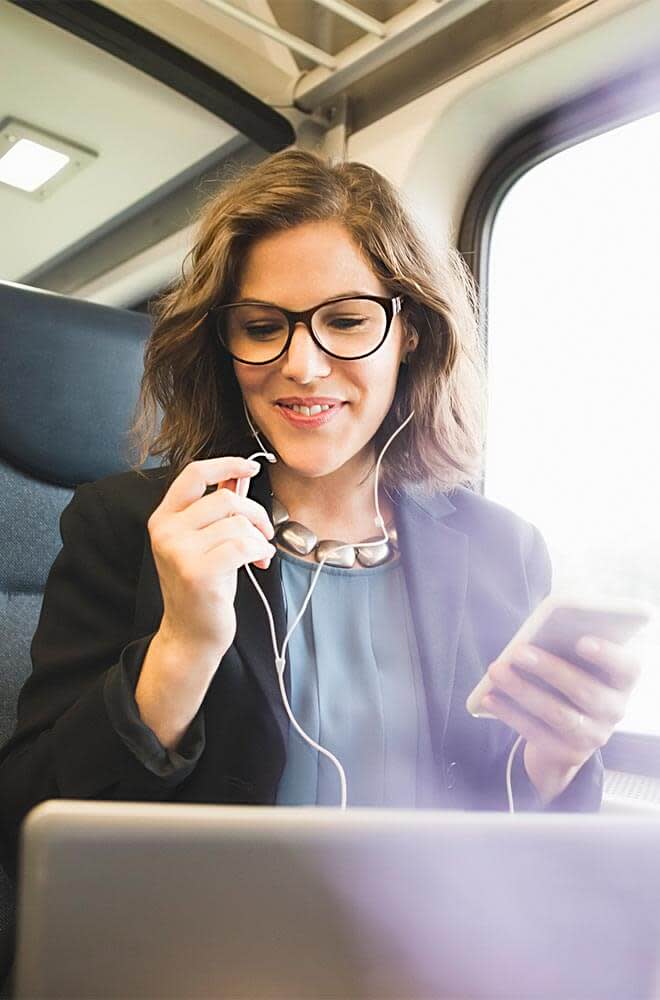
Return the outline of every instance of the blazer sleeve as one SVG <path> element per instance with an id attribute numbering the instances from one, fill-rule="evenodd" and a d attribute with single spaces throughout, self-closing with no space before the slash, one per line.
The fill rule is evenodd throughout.
<path id="1" fill-rule="evenodd" d="M 130 548 L 115 531 L 100 491 L 92 482 L 78 487 L 60 517 L 61 548 L 48 574 L 38 625 L 30 647 L 32 670 L 18 697 L 16 731 L 0 751 L 0 831 L 5 865 L 14 876 L 20 824 L 29 810 L 44 799 L 57 798 L 164 800 L 172 798 L 178 785 L 191 773 L 206 745 L 202 706 L 175 751 L 166 749 L 140 718 L 133 692 L 153 633 L 136 639 L 132 635 L 138 568 L 126 554 Z"/>
<path id="2" fill-rule="evenodd" d="M 583 765 L 564 791 L 543 806 L 539 796 L 525 769 L 523 758 L 525 742 L 524 739 L 516 750 L 511 773 L 511 788 L 514 811 L 573 812 L 596 812 L 600 810 L 603 792 L 604 768 L 601 751 L 595 751 Z M 543 537 L 535 526 L 531 525 L 532 538 L 527 557 L 525 569 L 530 600 L 530 612 L 550 592 L 552 576 L 551 560 Z M 500 787 L 504 789 L 505 801 L 504 808 L 508 808 L 506 797 L 506 770 L 511 750 L 518 736 L 514 733 L 498 763 Z"/>

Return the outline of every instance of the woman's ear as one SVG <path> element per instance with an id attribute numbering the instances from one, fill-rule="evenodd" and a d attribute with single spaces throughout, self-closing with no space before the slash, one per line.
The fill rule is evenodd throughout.
<path id="1" fill-rule="evenodd" d="M 408 337 L 406 341 L 404 351 L 401 359 L 401 363 L 408 364 L 409 355 L 415 352 L 418 342 L 418 335 L 413 331 Z"/>

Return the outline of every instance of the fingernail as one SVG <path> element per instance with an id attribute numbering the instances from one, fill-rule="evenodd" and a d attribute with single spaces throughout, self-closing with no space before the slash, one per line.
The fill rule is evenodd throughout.
<path id="1" fill-rule="evenodd" d="M 260 471 L 261 467 L 259 463 L 253 460 L 248 460 L 248 465 L 251 471 L 256 472 Z"/>
<path id="2" fill-rule="evenodd" d="M 601 648 L 600 643 L 596 640 L 590 637 L 582 637 L 576 644 L 576 650 L 578 653 L 589 654 L 595 654 L 599 652 Z"/>
<path id="3" fill-rule="evenodd" d="M 527 647 L 523 647 L 517 648 L 514 653 L 514 661 L 533 666 L 539 664 L 539 657 L 534 651 Z"/>

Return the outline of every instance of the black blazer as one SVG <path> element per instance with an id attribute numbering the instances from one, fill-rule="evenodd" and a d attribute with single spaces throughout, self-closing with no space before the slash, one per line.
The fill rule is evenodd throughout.
<path id="1" fill-rule="evenodd" d="M 268 622 L 261 600 L 243 568 L 238 573 L 236 638 L 220 664 L 202 704 L 176 752 L 166 750 L 139 718 L 133 695 L 146 650 L 163 617 L 163 602 L 146 523 L 171 483 L 167 468 L 147 471 L 147 480 L 131 471 L 79 486 L 59 519 L 63 545 L 49 572 L 38 626 L 31 647 L 33 671 L 20 692 L 16 732 L 0 751 L 0 822 L 6 866 L 14 877 L 19 826 L 29 809 L 48 797 L 260 804 L 274 803 L 284 765 L 288 723 L 278 688 Z M 465 709 L 465 698 L 491 662 L 550 587 L 551 569 L 546 546 L 537 528 L 505 508 L 463 487 L 425 500 L 406 492 L 395 497 L 395 520 L 420 654 L 443 808 L 507 810 L 505 767 L 516 733 L 498 721 L 473 719 Z M 566 790 L 547 809 L 597 811 L 602 797 L 603 763 L 599 751 L 590 758 Z M 279 649 L 287 632 L 278 558 L 267 571 L 254 570 L 273 611 Z M 519 810 L 543 808 L 524 770 L 520 746 L 513 771 L 514 803 Z M 266 466 L 252 481 L 249 494 L 271 512 L 270 483 Z"/>

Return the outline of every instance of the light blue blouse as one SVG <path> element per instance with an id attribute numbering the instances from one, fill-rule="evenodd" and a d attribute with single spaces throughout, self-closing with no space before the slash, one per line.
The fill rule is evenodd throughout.
<path id="1" fill-rule="evenodd" d="M 355 570 L 324 565 L 307 607 L 286 648 L 286 671 L 290 671 L 292 712 L 302 729 L 340 760 L 347 776 L 347 806 L 429 807 L 437 804 L 437 780 L 432 751 L 427 707 L 417 646 L 401 558 L 379 566 Z M 277 805 L 339 805 L 341 797 L 339 775 L 333 763 L 308 744 L 290 724 L 285 768 L 278 788 Z M 288 631 L 303 604 L 317 566 L 280 549 L 276 557 L 280 562 Z"/>

